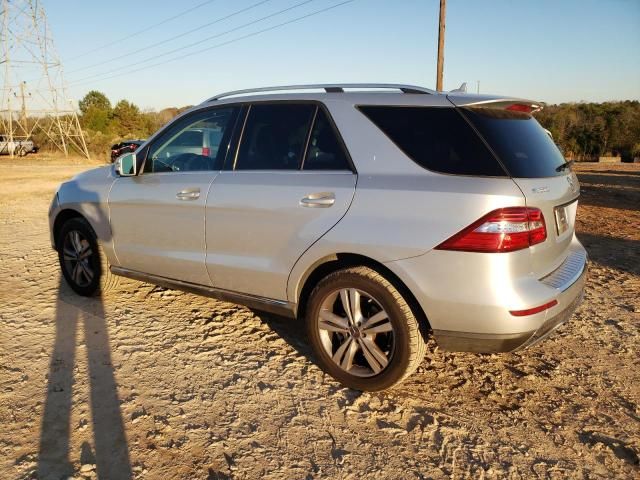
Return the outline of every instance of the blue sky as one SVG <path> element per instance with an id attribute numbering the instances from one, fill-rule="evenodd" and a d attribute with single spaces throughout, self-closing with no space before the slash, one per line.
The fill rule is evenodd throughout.
<path id="1" fill-rule="evenodd" d="M 161 42 L 256 4 L 259 0 L 212 0 L 199 7 L 207 0 L 155 1 L 150 0 L 95 2 L 83 0 L 43 1 L 56 47 L 63 63 L 71 97 L 79 100 L 91 88 L 105 92 L 113 102 L 125 97 L 145 109 L 196 104 L 220 91 L 277 84 L 337 82 L 395 82 L 435 87 L 438 10 L 439 0 L 356 0 L 323 13 L 266 32 L 189 56 L 190 52 L 220 44 L 339 3 L 345 0 L 309 0 L 303 5 L 247 27 L 241 26 L 299 3 L 303 0 L 267 0 L 244 12 L 166 43 Z M 448 0 L 444 84 L 445 90 L 456 88 L 465 80 L 473 92 L 479 79 L 482 93 L 511 94 L 549 102 L 640 99 L 640 0 Z M 150 27 L 195 6 L 192 11 L 156 27 Z M 177 52 L 145 63 L 148 58 L 173 50 Z M 190 48 L 181 47 L 213 36 L 217 37 Z M 143 68 L 170 59 L 175 60 L 149 68 Z"/>

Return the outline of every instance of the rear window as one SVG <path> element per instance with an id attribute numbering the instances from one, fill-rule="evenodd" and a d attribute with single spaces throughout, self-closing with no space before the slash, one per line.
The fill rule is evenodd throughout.
<path id="1" fill-rule="evenodd" d="M 504 177 L 506 174 L 500 165 L 478 136 L 455 108 L 431 107 L 362 106 L 360 110 L 396 144 L 408 157 L 421 166 L 429 170 L 449 174 Z"/>
<path id="2" fill-rule="evenodd" d="M 517 178 L 538 178 L 556 176 L 566 174 L 566 170 L 559 172 L 555 170 L 566 161 L 563 156 L 551 138 L 533 117 L 525 113 L 513 112 L 500 109 L 484 108 L 467 108 L 462 111 L 478 130 L 497 155 L 511 176 Z"/>

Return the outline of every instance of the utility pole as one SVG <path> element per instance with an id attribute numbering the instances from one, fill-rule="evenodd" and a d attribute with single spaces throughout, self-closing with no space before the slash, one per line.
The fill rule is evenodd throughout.
<path id="1" fill-rule="evenodd" d="M 21 113 L 20 120 L 22 126 L 26 131 L 27 127 L 27 112 L 25 100 L 25 91 L 26 81 L 22 81 L 20 84 L 21 109 Z"/>
<path id="2" fill-rule="evenodd" d="M 440 0 L 439 24 L 438 43 L 437 64 L 437 68 L 436 91 L 443 91 L 443 78 L 444 56 L 445 21 L 446 11 L 446 0 Z"/>

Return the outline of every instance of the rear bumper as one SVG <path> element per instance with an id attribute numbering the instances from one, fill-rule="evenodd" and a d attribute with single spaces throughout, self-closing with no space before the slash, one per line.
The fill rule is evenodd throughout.
<path id="1" fill-rule="evenodd" d="M 466 257 L 464 278 L 457 269 L 451 269 L 451 254 L 448 258 L 449 268 L 440 268 L 435 281 L 431 281 L 432 275 L 423 276 L 420 282 L 410 286 L 430 322 L 436 342 L 443 350 L 488 353 L 507 352 L 525 348 L 541 341 L 569 319 L 582 300 L 587 273 L 587 255 L 581 244 L 574 238 L 566 259 L 555 271 L 543 278 L 536 279 L 529 275 L 518 277 L 512 270 L 496 268 L 490 264 L 475 268 L 472 261 L 476 258 L 486 262 L 485 257 Z M 557 301 L 555 305 L 541 312 L 525 316 L 514 316 L 508 312 L 514 310 L 523 310 L 546 304 L 551 301 Z M 397 274 L 410 273 L 409 284 L 419 271 L 429 272 L 422 263 L 417 269 L 405 268 Z M 428 258 L 405 261 L 402 266 L 415 266 L 419 262 L 431 261 L 429 267 L 442 263 L 437 257 L 435 262 Z M 483 281 L 475 280 L 492 267 L 498 274 L 484 277 Z"/>
<path id="2" fill-rule="evenodd" d="M 445 350 L 484 353 L 496 353 L 520 350 L 536 344 L 548 337 L 553 331 L 569 320 L 583 299 L 587 274 L 586 253 L 574 252 L 556 271 L 540 281 L 555 288 L 560 292 L 557 298 L 558 303 L 561 307 L 558 312 L 551 308 L 545 312 L 545 318 L 543 322 L 537 329 L 528 332 L 509 334 L 477 334 L 466 332 L 455 332 L 443 330 L 434 330 L 434 335 L 439 346 Z"/>

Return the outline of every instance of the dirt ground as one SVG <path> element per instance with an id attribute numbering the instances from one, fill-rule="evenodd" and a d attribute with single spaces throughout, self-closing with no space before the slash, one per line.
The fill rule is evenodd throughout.
<path id="1" fill-rule="evenodd" d="M 87 299 L 75 296 L 60 278 L 56 257 L 48 241 L 47 208 L 59 182 L 88 167 L 77 163 L 29 157 L 25 160 L 0 159 L 0 470 L 0 479 L 98 478 L 102 479 L 359 478 L 511 478 L 640 478 L 640 165 L 578 165 L 582 194 L 577 223 L 578 234 L 590 253 L 590 271 L 585 301 L 571 321 L 543 343 L 518 354 L 490 355 L 442 353 L 433 342 L 421 369 L 399 388 L 380 394 L 361 393 L 342 388 L 314 364 L 299 323 L 257 313 L 238 306 L 126 280 L 104 298 Z"/>

